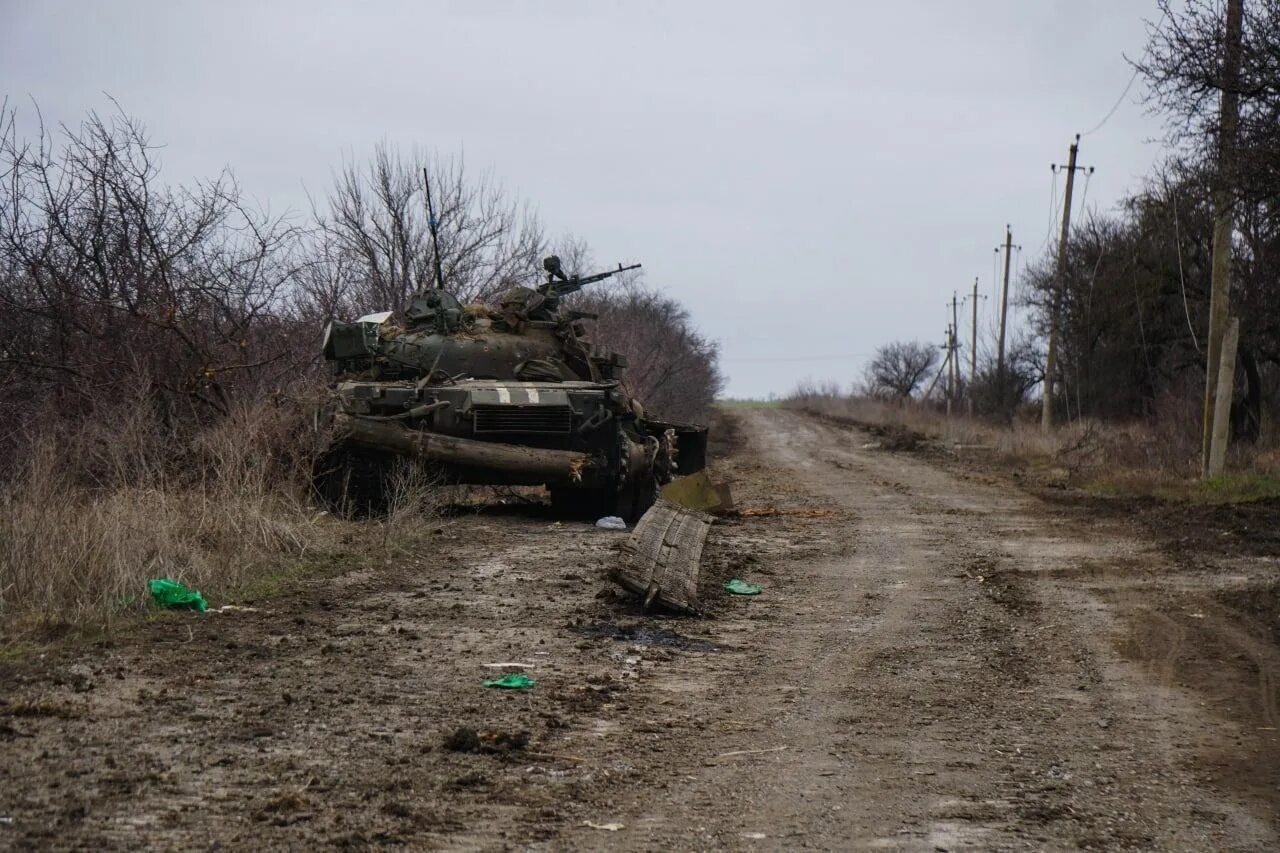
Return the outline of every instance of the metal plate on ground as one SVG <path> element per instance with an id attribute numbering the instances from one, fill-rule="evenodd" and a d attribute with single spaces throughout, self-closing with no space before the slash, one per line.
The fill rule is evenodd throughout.
<path id="1" fill-rule="evenodd" d="M 700 612 L 698 589 L 701 554 L 712 520 L 708 515 L 660 499 L 638 522 L 632 534 L 624 544 L 618 564 L 612 573 L 613 579 L 623 587 L 644 597 L 646 608 L 655 602 L 667 607 L 693 613 Z"/>

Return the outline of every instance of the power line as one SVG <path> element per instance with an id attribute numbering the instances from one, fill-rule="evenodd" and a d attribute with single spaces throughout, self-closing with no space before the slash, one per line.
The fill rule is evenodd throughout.
<path id="1" fill-rule="evenodd" d="M 1057 171 L 1056 167 L 1051 167 L 1051 192 L 1049 206 L 1049 218 L 1045 241 L 1042 246 L 1042 250 L 1050 245 L 1056 220 L 1057 196 Z"/>
<path id="2" fill-rule="evenodd" d="M 1136 67 L 1120 96 L 1107 114 L 1092 128 L 1082 133 L 1081 136 L 1087 136 L 1100 129 L 1104 126 L 1120 107 L 1140 72 Z"/>
<path id="3" fill-rule="evenodd" d="M 1086 205 L 1087 203 L 1087 197 L 1093 171 L 1092 166 L 1085 174 L 1085 182 L 1082 194 L 1081 204 L 1079 212 L 1081 222 L 1087 211 Z"/>
<path id="4" fill-rule="evenodd" d="M 1095 126 L 1080 135 L 1087 136 L 1102 128 L 1113 116 L 1124 101 L 1140 73 L 1140 68 L 1135 67 L 1133 72 L 1120 95 L 1105 116 Z M 1158 32 L 1163 24 L 1168 13 L 1167 8 L 1155 26 L 1152 37 Z M 1147 45 L 1137 64 L 1141 63 L 1146 57 L 1150 50 L 1151 40 L 1149 37 Z"/>
<path id="5" fill-rule="evenodd" d="M 1187 298 L 1181 249 L 1180 232 L 1178 216 L 1177 202 L 1176 197 L 1171 201 L 1174 215 L 1175 235 L 1175 244 L 1177 255 L 1182 299 L 1188 326 L 1193 342 L 1198 354 L 1204 354 L 1199 344 L 1189 310 L 1189 306 Z"/>

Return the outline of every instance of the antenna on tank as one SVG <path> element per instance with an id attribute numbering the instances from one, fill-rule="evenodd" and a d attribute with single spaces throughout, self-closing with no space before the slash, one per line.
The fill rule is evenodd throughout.
<path id="1" fill-rule="evenodd" d="M 428 216 L 428 227 L 432 238 L 433 252 L 433 267 L 435 282 L 434 289 L 443 289 L 443 280 L 438 241 L 438 225 L 431 194 L 428 167 L 424 166 L 423 171 L 424 184 Z"/>

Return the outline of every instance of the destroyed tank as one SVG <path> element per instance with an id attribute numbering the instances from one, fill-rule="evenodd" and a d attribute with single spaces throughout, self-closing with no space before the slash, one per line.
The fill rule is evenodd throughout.
<path id="1" fill-rule="evenodd" d="M 706 427 L 664 421 L 650 416 L 621 383 L 625 358 L 591 343 L 583 323 L 595 315 L 563 308 L 560 300 L 583 287 L 639 265 L 582 277 L 565 275 L 558 257 L 545 259 L 546 281 L 535 287 L 515 287 L 504 293 L 499 306 L 464 305 L 440 286 L 418 292 L 403 311 L 403 324 L 393 322 L 391 311 L 367 316 L 352 323 L 330 321 L 324 333 L 323 354 L 337 372 L 326 410 L 327 448 L 317 463 L 314 480 L 317 493 L 332 510 L 348 516 L 378 514 L 387 510 L 398 472 L 413 464 L 445 483 L 546 487 L 559 514 L 581 517 L 620 516 L 631 522 L 649 508 L 663 483 L 705 467 Z"/>

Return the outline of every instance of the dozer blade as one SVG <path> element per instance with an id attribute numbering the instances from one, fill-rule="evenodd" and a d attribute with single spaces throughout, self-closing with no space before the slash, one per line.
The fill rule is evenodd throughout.
<path id="1" fill-rule="evenodd" d="M 703 513 L 688 509 L 665 500 L 660 500 L 641 517 L 632 534 L 624 544 L 618 564 L 612 573 L 613 579 L 623 587 L 644 597 L 646 609 L 655 602 L 666 607 L 696 614 L 700 612 L 698 589 L 701 553 L 712 519 Z"/>
<path id="2" fill-rule="evenodd" d="M 733 501 L 728 485 L 724 483 L 713 483 L 704 470 L 682 477 L 676 478 L 662 487 L 660 494 L 663 499 L 687 508 L 707 512 L 719 512 L 733 509 Z"/>

